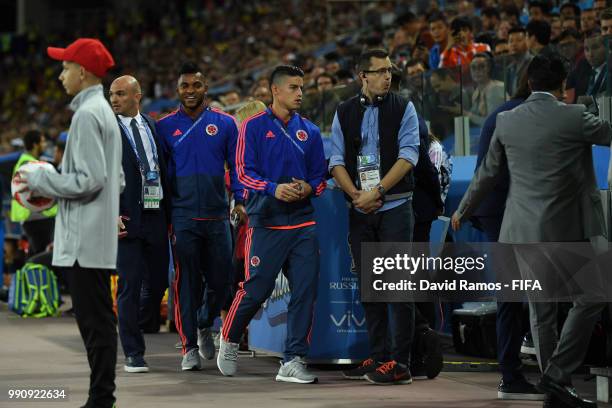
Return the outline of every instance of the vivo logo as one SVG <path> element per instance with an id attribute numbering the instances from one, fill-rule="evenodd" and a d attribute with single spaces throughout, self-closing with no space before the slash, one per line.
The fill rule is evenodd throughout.
<path id="1" fill-rule="evenodd" d="M 350 310 L 344 314 L 339 317 L 341 318 L 336 318 L 335 314 L 330 314 L 330 318 L 336 327 L 343 327 L 341 326 L 351 327 L 353 326 L 360 327 L 364 326 L 366 321 L 365 317 L 358 319 Z"/>

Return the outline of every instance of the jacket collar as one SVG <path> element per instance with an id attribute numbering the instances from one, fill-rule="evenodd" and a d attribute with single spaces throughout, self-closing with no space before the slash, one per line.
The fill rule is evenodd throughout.
<path id="1" fill-rule="evenodd" d="M 288 127 L 289 123 L 298 115 L 297 112 L 294 111 L 291 115 L 288 121 L 284 121 L 277 116 L 276 115 L 272 109 L 271 104 L 266 110 L 273 120 L 276 119 L 286 127 Z"/>
<path id="2" fill-rule="evenodd" d="M 547 92 L 534 92 L 527 98 L 526 102 L 538 101 L 542 100 L 557 101 L 557 98 L 553 95 Z"/>
<path id="3" fill-rule="evenodd" d="M 89 99 L 92 97 L 99 95 L 103 97 L 103 88 L 101 84 L 99 84 L 87 88 L 80 91 L 72 100 L 70 104 L 70 109 L 75 111 L 81 106 Z"/>

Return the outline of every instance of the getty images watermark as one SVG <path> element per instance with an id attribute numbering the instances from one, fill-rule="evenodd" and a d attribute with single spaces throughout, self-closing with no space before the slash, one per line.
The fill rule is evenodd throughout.
<path id="1" fill-rule="evenodd" d="M 597 247 L 589 243 L 549 243 L 527 244 L 475 243 L 430 244 L 424 243 L 363 243 L 362 248 L 360 283 L 362 301 L 379 302 L 427 301 L 435 299 L 461 302 L 470 300 L 531 301 L 571 301 L 582 295 L 593 301 L 612 301 L 612 280 L 607 272 L 612 265 L 612 247 L 600 243 Z"/>

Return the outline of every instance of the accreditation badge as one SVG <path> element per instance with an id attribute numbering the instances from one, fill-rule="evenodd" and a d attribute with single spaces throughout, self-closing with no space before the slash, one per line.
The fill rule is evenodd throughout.
<path id="1" fill-rule="evenodd" d="M 361 190 L 368 191 L 375 189 L 380 182 L 380 170 L 378 162 L 378 159 L 376 155 L 365 155 L 357 157 L 358 161 L 358 174 L 359 182 Z"/>
<path id="2" fill-rule="evenodd" d="M 154 210 L 160 208 L 161 196 L 161 184 L 159 172 L 154 171 L 150 171 L 144 179 L 143 188 L 143 205 L 145 210 L 150 209 Z"/>

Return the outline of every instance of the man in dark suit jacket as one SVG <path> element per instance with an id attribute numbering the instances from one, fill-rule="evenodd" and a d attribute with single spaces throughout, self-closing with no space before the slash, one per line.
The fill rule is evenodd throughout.
<path id="1" fill-rule="evenodd" d="M 606 92 L 608 88 L 609 59 L 606 44 L 598 29 L 584 39 L 584 58 L 579 61 L 573 71 L 568 75 L 567 84 L 568 91 L 567 92 L 568 102 L 573 103 L 579 103 L 579 98 L 583 96 L 590 96 L 596 98 Z"/>
<path id="2" fill-rule="evenodd" d="M 117 268 L 119 274 L 118 295 L 119 332 L 126 359 L 124 367 L 125 372 L 148 372 L 148 367 L 144 359 L 145 346 L 141 328 L 146 332 L 158 332 L 160 323 L 160 302 L 168 285 L 169 250 L 168 233 L 170 222 L 170 192 L 166 177 L 166 167 L 153 120 L 139 112 L 141 93 L 140 86 L 135 78 L 127 75 L 117 78 L 110 86 L 110 101 L 119 123 L 122 135 L 123 151 L 122 163 L 125 176 L 126 186 L 120 198 L 119 243 Z"/>

